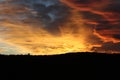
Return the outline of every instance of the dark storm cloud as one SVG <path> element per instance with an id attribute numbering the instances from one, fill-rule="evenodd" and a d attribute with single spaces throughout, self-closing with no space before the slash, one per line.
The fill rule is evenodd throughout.
<path id="1" fill-rule="evenodd" d="M 103 16 L 93 13 L 92 13 L 88 11 L 81 11 L 80 13 L 86 21 L 86 23 L 93 24 L 106 24 L 110 22 L 106 20 L 105 19 Z"/>
<path id="2" fill-rule="evenodd" d="M 59 28 L 58 30 L 58 27 L 65 23 L 69 15 L 69 8 L 68 8 L 65 6 L 59 3 L 55 3 L 52 5 L 47 6 L 47 8 L 44 4 L 40 4 L 36 3 L 38 4 L 34 4 L 32 8 L 33 8 L 33 10 L 37 12 L 36 17 L 37 19 L 41 20 L 44 25 L 45 28 L 49 31 L 55 32 L 53 31 L 58 32 Z M 52 2 L 51 0 L 50 2 Z"/>
<path id="3" fill-rule="evenodd" d="M 120 39 L 120 34 L 114 34 L 113 37 L 117 39 Z"/>
<path id="4" fill-rule="evenodd" d="M 107 53 L 111 52 L 115 53 L 113 52 L 119 53 L 120 51 L 120 43 L 106 42 L 108 43 L 104 43 L 101 48 L 100 46 L 99 48 L 97 47 L 98 48 L 94 47 L 93 50 L 100 52 L 98 51 L 105 52 L 109 52 Z"/>
<path id="5" fill-rule="evenodd" d="M 5 4 L 7 5 L 3 5 L 1 2 L 1 5 L 3 8 L 0 13 L 0 15 L 2 18 L 1 20 L 7 21 L 6 20 L 13 23 L 18 23 L 27 24 L 39 27 L 39 25 L 41 25 L 46 29 L 49 31 L 55 33 L 53 32 L 57 32 L 59 31 L 58 27 L 65 23 L 68 18 L 69 14 L 70 16 L 69 8 L 61 3 L 60 4 L 59 0 L 6 0 L 4 4 Z"/>
<path id="6" fill-rule="evenodd" d="M 119 10 L 120 5 L 120 1 L 114 0 L 115 1 L 111 1 L 111 3 L 106 6 L 108 7 L 103 8 L 102 11 L 109 12 L 120 12 L 120 8 Z"/>

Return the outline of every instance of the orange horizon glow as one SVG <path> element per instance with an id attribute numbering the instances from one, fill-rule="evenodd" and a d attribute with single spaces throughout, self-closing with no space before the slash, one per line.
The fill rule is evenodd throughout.
<path id="1" fill-rule="evenodd" d="M 77 35 L 71 32 L 70 31 L 69 29 L 62 29 L 61 27 L 62 33 L 61 31 L 61 36 L 56 36 L 52 35 L 46 31 L 42 29 L 38 30 L 41 33 L 35 33 L 28 27 L 30 26 L 24 26 L 26 30 L 23 31 L 23 29 L 21 32 L 20 28 L 22 29 L 23 26 L 11 24 L 8 23 L 6 24 L 7 23 L 3 24 L 4 25 L 7 27 L 7 26 L 11 28 L 13 28 L 13 33 L 9 32 L 8 34 L 10 38 L 8 39 L 3 39 L 5 42 L 12 43 L 17 46 L 21 47 L 28 52 L 33 54 L 34 55 L 46 55 L 61 54 L 71 52 L 89 52 L 91 48 L 90 44 L 89 44 L 85 41 L 85 37 L 82 33 L 82 35 L 78 35 L 77 33 Z M 67 32 L 66 34 L 66 30 L 69 30 L 69 33 Z M 22 36 L 26 36 L 27 37 L 24 37 Z M 17 34 L 12 34 L 15 33 Z M 14 30 L 15 29 L 17 30 Z M 18 32 L 15 32 L 16 31 Z M 27 33 L 27 36 L 26 35 Z M 20 37 L 21 36 L 23 37 Z M 50 54 L 47 54 L 48 53 Z"/>

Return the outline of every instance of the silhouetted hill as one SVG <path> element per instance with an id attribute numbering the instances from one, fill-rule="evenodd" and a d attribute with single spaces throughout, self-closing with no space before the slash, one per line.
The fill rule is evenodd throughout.
<path id="1" fill-rule="evenodd" d="M 98 53 L 82 52 L 81 53 L 79 52 L 77 53 L 70 53 L 59 55 L 44 56 L 40 56 L 24 55 L 0 55 L 0 61 L 3 61 L 11 63 L 11 62 L 13 63 L 15 62 L 20 63 L 24 62 L 22 63 L 33 63 L 31 64 L 39 63 L 43 63 L 52 64 L 56 63 L 54 64 L 60 64 L 58 63 L 63 64 L 76 64 L 87 63 L 91 64 L 92 63 L 115 63 L 120 60 L 120 54 L 114 54 Z"/>
<path id="2" fill-rule="evenodd" d="M 11 56 L 5 55 L 0 55 L 0 66 L 1 70 L 4 70 L 5 74 L 4 74 L 5 76 L 7 72 L 9 76 L 11 74 L 12 74 L 14 78 L 14 75 L 10 72 L 12 72 L 16 75 L 20 77 L 16 79 L 21 79 L 22 74 L 26 74 L 23 76 L 27 76 L 25 75 L 29 74 L 28 77 L 33 77 L 33 75 L 36 75 L 35 73 L 37 73 L 37 79 L 41 78 L 41 74 L 46 76 L 44 77 L 46 78 L 50 78 L 45 75 L 50 75 L 50 74 L 57 79 L 56 76 L 59 75 L 58 79 L 59 78 L 64 74 L 64 76 L 69 75 L 66 77 L 72 77 L 70 76 L 76 75 L 74 78 L 77 76 L 77 79 L 82 77 L 81 73 L 82 74 L 84 74 L 86 79 L 87 78 L 89 77 L 86 77 L 86 73 L 88 75 L 92 74 L 92 78 L 93 77 L 96 75 L 100 75 L 95 72 L 101 73 L 100 78 L 103 73 L 102 71 L 110 72 L 110 74 L 114 74 L 115 73 L 111 73 L 111 68 L 112 70 L 114 65 L 115 68 L 114 69 L 116 69 L 116 66 L 119 67 L 120 55 L 120 54 L 111 54 L 95 53 L 91 53 L 87 52 L 81 53 L 77 52 L 79 53 L 71 53 L 59 55 L 49 56 L 40 56 L 22 55 L 9 55 Z M 18 72 L 19 74 L 19 75 L 17 74 Z M 106 72 L 105 76 L 107 74 Z M 93 73 L 95 74 L 94 76 Z M 57 74 L 55 75 L 52 74 Z"/>
<path id="3" fill-rule="evenodd" d="M 76 52 L 74 53 L 68 53 L 64 54 L 52 55 L 31 55 L 30 53 L 23 55 L 25 54 L 12 55 L 8 55 L 0 54 L 0 57 L 17 57 L 15 58 L 20 57 L 37 57 L 42 58 L 42 57 L 46 58 L 50 58 L 61 57 L 82 57 L 85 56 L 83 57 L 88 56 L 90 57 L 91 55 L 91 57 L 94 56 L 119 56 L 120 54 L 119 52 L 118 54 L 114 53 L 110 54 L 112 53 L 104 53 L 90 52 Z"/>

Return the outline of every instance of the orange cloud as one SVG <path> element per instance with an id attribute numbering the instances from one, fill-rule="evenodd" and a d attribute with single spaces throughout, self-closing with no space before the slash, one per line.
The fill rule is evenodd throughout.
<path id="1" fill-rule="evenodd" d="M 102 19 L 102 20 L 99 18 L 95 20 L 92 20 L 92 19 L 88 17 L 88 19 L 85 19 L 85 23 L 90 24 L 92 24 L 97 27 L 93 28 L 96 30 L 94 30 L 95 32 L 93 33 L 104 41 L 107 42 L 107 41 L 120 42 L 119 35 L 120 34 L 118 28 L 120 28 L 119 25 L 120 27 L 120 21 L 119 23 L 120 17 L 119 13 L 120 13 L 118 9 L 119 5 L 117 2 L 109 0 L 84 0 L 86 1 L 80 0 L 59 0 L 62 2 L 67 5 L 73 9 L 74 9 L 81 12 L 81 13 L 84 12 L 88 13 L 89 12 L 91 14 L 95 14 L 92 16 L 93 19 L 94 16 L 95 15 L 97 15 L 101 17 Z M 83 16 L 87 16 L 88 15 L 82 14 Z M 96 29 L 102 27 L 101 29 L 103 30 Z M 111 4 L 112 6 L 112 7 L 110 6 Z M 96 18 L 96 16 L 94 17 Z M 99 26 L 100 25 L 102 26 Z M 110 29 L 107 29 L 108 28 Z"/>

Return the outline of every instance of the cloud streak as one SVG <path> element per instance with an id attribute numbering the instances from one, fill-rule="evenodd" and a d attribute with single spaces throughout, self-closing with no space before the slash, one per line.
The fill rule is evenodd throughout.
<path id="1" fill-rule="evenodd" d="M 117 51 L 119 52 L 115 47 L 119 45 L 120 39 L 120 29 L 119 31 L 120 25 L 120 14 L 119 16 L 120 12 L 119 8 L 120 6 L 120 1 L 118 0 L 83 0 L 85 1 L 81 0 L 61 0 L 61 2 L 62 2 L 70 7 L 75 10 L 79 12 L 80 12 L 80 13 L 85 21 L 86 24 L 90 27 L 92 27 L 88 25 L 90 25 L 94 26 L 93 30 L 93 34 L 102 40 L 102 43 L 99 44 L 103 45 L 99 48 L 96 49 L 99 50 L 106 51 L 106 48 L 108 52 L 109 50 L 113 51 Z M 96 39 L 97 41 L 99 40 L 97 39 Z M 107 46 L 105 45 L 108 44 Z M 108 47 L 109 45 L 109 49 Z"/>
<path id="2" fill-rule="evenodd" d="M 120 27 L 120 15 L 119 17 L 120 9 L 119 11 L 120 4 L 119 6 L 120 2 L 119 1 L 107 0 L 103 1 L 105 0 L 84 0 L 86 1 L 80 0 L 61 0 L 62 2 L 66 4 L 70 7 L 79 11 L 83 13 L 83 17 L 85 18 L 87 23 L 90 24 L 94 24 L 96 26 L 95 31 L 97 31 L 93 34 L 95 34 L 99 37 L 103 39 L 103 41 L 106 41 L 104 42 L 108 41 L 119 42 L 119 35 L 120 30 L 117 29 Z M 106 38 L 110 40 L 108 40 L 104 39 Z"/>

